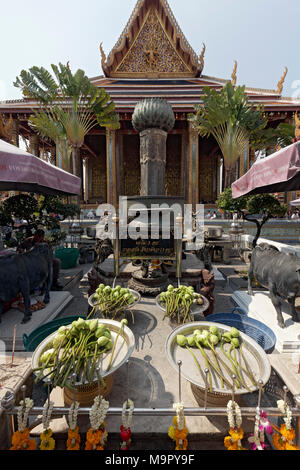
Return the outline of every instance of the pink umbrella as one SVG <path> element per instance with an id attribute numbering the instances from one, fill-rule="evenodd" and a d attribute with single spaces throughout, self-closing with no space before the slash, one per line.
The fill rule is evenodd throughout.
<path id="1" fill-rule="evenodd" d="M 57 195 L 81 195 L 81 179 L 42 160 L 26 152 L 21 149 L 0 139 L 0 191 L 18 191 Z"/>
<path id="2" fill-rule="evenodd" d="M 265 158 L 263 158 L 255 162 L 248 172 L 232 184 L 232 192 L 233 198 L 237 198 L 241 196 L 247 195 L 267 193 L 284 192 L 300 190 L 300 141 L 295 143 Z"/>

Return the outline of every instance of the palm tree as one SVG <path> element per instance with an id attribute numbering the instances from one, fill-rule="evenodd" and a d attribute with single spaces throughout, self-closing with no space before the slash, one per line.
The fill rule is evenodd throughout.
<path id="1" fill-rule="evenodd" d="M 70 173 L 70 160 L 72 152 L 72 148 L 70 144 L 65 130 L 62 124 L 56 117 L 51 115 L 50 112 L 46 112 L 42 109 L 38 112 L 35 111 L 33 116 L 30 117 L 29 122 L 31 128 L 38 134 L 45 138 L 46 138 L 55 143 L 56 147 L 57 154 L 61 156 L 62 168 Z"/>
<path id="2" fill-rule="evenodd" d="M 203 105 L 195 105 L 196 114 L 190 114 L 188 118 L 193 128 L 203 137 L 208 137 L 213 136 L 220 147 L 224 159 L 225 175 L 225 187 L 229 187 L 233 181 L 235 168 L 237 160 L 242 156 L 249 143 L 249 138 L 253 132 L 264 129 L 267 124 L 267 118 L 264 116 L 262 108 L 255 108 L 249 104 L 248 96 L 245 90 L 245 86 L 239 87 L 235 87 L 229 81 L 220 92 L 204 86 Z"/>
<path id="3" fill-rule="evenodd" d="M 85 136 L 98 124 L 103 127 L 115 129 L 119 128 L 119 118 L 115 111 L 115 106 L 107 92 L 103 89 L 99 89 L 91 83 L 89 79 L 81 68 L 73 75 L 68 64 L 64 65 L 59 62 L 59 66 L 51 65 L 54 76 L 44 68 L 34 66 L 27 71 L 23 70 L 17 78 L 14 85 L 22 90 L 24 96 L 32 98 L 38 101 L 41 109 L 33 115 L 30 120 L 32 126 L 36 131 L 57 143 L 61 147 L 65 146 L 67 141 L 72 150 L 73 173 L 81 177 L 80 149 L 84 143 Z M 64 148 L 64 154 L 68 153 L 68 149 Z"/>

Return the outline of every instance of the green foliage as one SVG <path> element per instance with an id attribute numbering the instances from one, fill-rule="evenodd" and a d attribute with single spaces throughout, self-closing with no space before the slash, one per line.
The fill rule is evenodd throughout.
<path id="1" fill-rule="evenodd" d="M 232 171 L 238 158 L 242 155 L 249 143 L 249 139 L 252 133 L 260 131 L 266 127 L 268 118 L 264 116 L 262 107 L 255 108 L 254 106 L 249 104 L 248 96 L 245 90 L 245 86 L 239 87 L 234 87 L 229 81 L 220 92 L 208 87 L 203 87 L 203 105 L 195 105 L 196 114 L 190 114 L 188 118 L 193 128 L 203 137 L 208 137 L 213 136 L 217 142 L 223 155 L 225 168 L 227 172 Z M 228 179 L 225 186 L 230 186 Z"/>
<path id="2" fill-rule="evenodd" d="M 50 241 L 56 243 L 64 239 L 66 235 L 60 228 L 60 222 L 70 217 L 74 217 L 80 215 L 80 207 L 74 204 L 66 204 L 57 196 L 46 195 L 34 197 L 34 194 L 22 195 L 14 196 L 5 200 L 0 207 L 0 225 L 13 227 L 14 223 L 12 219 L 17 218 L 27 221 L 27 225 L 21 228 L 16 231 L 17 244 L 32 233 L 32 230 L 42 226 L 46 229 L 51 231 Z M 9 244 L 13 247 L 14 240 Z"/>
<path id="3" fill-rule="evenodd" d="M 260 194 L 249 196 L 243 196 L 239 198 L 232 199 L 232 192 L 231 188 L 226 188 L 217 201 L 217 206 L 221 209 L 233 213 L 237 212 L 241 214 L 245 220 L 247 220 L 256 224 L 257 231 L 253 241 L 253 247 L 255 247 L 263 226 L 270 218 L 283 217 L 286 213 L 288 209 L 286 205 L 282 203 L 272 194 Z"/>
<path id="4" fill-rule="evenodd" d="M 248 214 L 259 214 L 263 216 L 267 216 L 268 218 L 273 217 L 282 217 L 286 214 L 287 210 L 287 206 L 279 201 L 276 197 L 271 194 L 260 194 L 256 195 L 250 196 L 249 195 L 246 207 Z"/>
<path id="5" fill-rule="evenodd" d="M 232 194 L 232 190 L 229 186 L 220 194 L 217 203 L 218 208 L 224 211 L 227 211 L 233 213 L 237 212 L 241 212 L 246 209 L 247 203 L 247 197 L 242 197 L 234 199 L 233 200 Z"/>
<path id="6" fill-rule="evenodd" d="M 109 95 L 104 89 L 100 89 L 90 82 L 83 70 L 79 69 L 73 74 L 69 66 L 59 63 L 59 65 L 51 65 L 54 76 L 43 67 L 31 67 L 28 71 L 22 70 L 14 85 L 22 90 L 24 96 L 37 100 L 40 105 L 40 111 L 34 113 L 29 122 L 34 131 L 59 145 L 67 140 L 71 148 L 79 148 L 83 145 L 85 136 L 98 124 L 109 129 L 116 129 L 120 128 L 119 117 L 115 110 L 115 105 L 111 100 Z M 65 149 L 65 158 L 70 158 L 70 152 Z"/>
<path id="7" fill-rule="evenodd" d="M 38 203 L 36 199 L 33 195 L 22 194 L 20 195 L 14 196 L 7 199 L 3 202 L 3 209 L 7 216 L 8 217 L 12 218 L 12 217 L 25 220 L 29 224 L 37 220 L 39 214 L 39 210 Z"/>
<path id="8" fill-rule="evenodd" d="M 256 150 L 264 150 L 270 148 L 276 149 L 276 147 L 284 148 L 285 147 L 292 144 L 295 137 L 295 126 L 291 124 L 287 123 L 281 123 L 275 128 L 268 128 L 255 132 L 250 136 L 250 140 L 249 142 L 250 146 Z"/>

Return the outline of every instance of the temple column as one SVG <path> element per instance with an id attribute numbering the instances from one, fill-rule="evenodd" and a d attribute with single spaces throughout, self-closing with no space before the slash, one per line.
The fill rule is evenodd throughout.
<path id="1" fill-rule="evenodd" d="M 192 204 L 194 210 L 196 209 L 196 205 L 199 203 L 199 137 L 197 132 L 192 128 L 191 123 L 189 123 L 188 140 L 188 165 L 187 169 L 188 175 L 188 189 L 187 193 L 188 197 L 187 200 L 188 204 Z"/>
<path id="2" fill-rule="evenodd" d="M 13 121 L 12 132 L 12 142 L 15 146 L 19 147 L 19 131 L 20 123 L 18 119 L 14 119 Z"/>
<path id="3" fill-rule="evenodd" d="M 86 157 L 83 160 L 83 199 L 86 204 L 89 198 L 89 170 L 88 165 L 89 159 L 90 158 Z"/>
<path id="4" fill-rule="evenodd" d="M 55 145 L 51 147 L 50 152 L 50 163 L 55 166 L 56 166 L 56 147 Z"/>
<path id="5" fill-rule="evenodd" d="M 187 135 L 185 132 L 183 135 L 182 133 L 181 153 L 181 179 L 180 183 L 181 195 L 185 197 L 186 199 L 186 181 L 187 161 Z"/>
<path id="6" fill-rule="evenodd" d="M 116 209 L 118 205 L 117 175 L 116 172 L 117 165 L 116 160 L 116 131 L 108 129 L 106 131 L 106 156 L 107 166 L 106 164 L 107 170 L 107 203 L 112 204 Z"/>
<path id="7" fill-rule="evenodd" d="M 30 136 L 29 141 L 29 145 L 30 153 L 37 157 L 39 157 L 39 138 L 37 134 L 34 134 Z"/>

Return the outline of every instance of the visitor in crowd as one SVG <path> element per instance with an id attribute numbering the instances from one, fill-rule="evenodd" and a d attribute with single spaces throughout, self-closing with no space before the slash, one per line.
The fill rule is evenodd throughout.
<path id="1" fill-rule="evenodd" d="M 95 215 L 93 211 L 89 211 L 87 215 L 87 218 L 90 219 L 94 219 L 95 217 Z"/>
<path id="2" fill-rule="evenodd" d="M 211 217 L 211 219 L 217 219 L 217 215 L 216 211 L 214 211 Z"/>
<path id="3" fill-rule="evenodd" d="M 293 213 L 291 217 L 292 220 L 299 219 L 299 211 L 297 211 Z"/>
<path id="4" fill-rule="evenodd" d="M 32 237 L 29 237 L 22 242 L 19 247 L 18 250 L 19 253 L 23 253 L 33 248 L 35 244 L 44 243 L 48 243 L 45 239 L 45 233 L 43 229 L 38 229 Z M 61 260 L 57 259 L 58 258 L 53 257 L 53 274 L 52 285 L 51 290 L 56 291 L 62 290 L 63 286 L 58 282 L 61 266 Z"/>
<path id="5" fill-rule="evenodd" d="M 212 217 L 210 210 L 209 210 L 206 215 L 205 218 L 207 219 L 211 219 L 211 215 Z"/>

